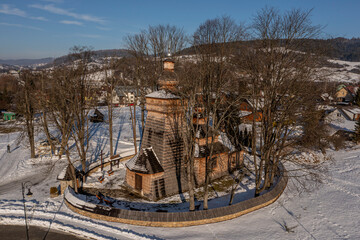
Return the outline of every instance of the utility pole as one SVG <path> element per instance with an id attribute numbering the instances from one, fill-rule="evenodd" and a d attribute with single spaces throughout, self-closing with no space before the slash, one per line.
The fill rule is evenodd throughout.
<path id="1" fill-rule="evenodd" d="M 25 200 L 25 189 L 27 186 L 28 190 L 28 193 L 26 194 L 29 198 L 30 196 L 31 198 L 32 194 L 30 190 L 30 188 L 32 185 L 31 182 L 24 182 L 26 183 L 22 183 L 22 193 L 24 209 L 25 222 L 26 232 L 26 239 L 29 240 L 29 231 L 27 221 L 26 205 Z M 30 184 L 31 186 L 29 186 Z"/>

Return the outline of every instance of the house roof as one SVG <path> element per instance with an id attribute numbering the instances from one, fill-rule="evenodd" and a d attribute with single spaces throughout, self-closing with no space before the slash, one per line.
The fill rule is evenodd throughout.
<path id="1" fill-rule="evenodd" d="M 166 91 L 162 89 L 163 90 L 156 91 L 151 93 L 147 95 L 146 96 L 146 97 L 151 98 L 169 99 L 180 99 L 180 97 L 168 91 Z"/>
<path id="2" fill-rule="evenodd" d="M 342 84 L 337 87 L 337 92 L 338 92 L 343 89 L 344 89 L 349 93 L 353 95 L 355 95 L 357 90 L 358 90 L 358 86 L 350 85 L 346 86 L 345 84 Z"/>
<path id="3" fill-rule="evenodd" d="M 119 97 L 123 97 L 127 95 L 127 93 L 132 93 L 136 96 L 137 96 L 137 92 L 135 87 L 133 86 L 119 86 L 115 88 L 116 93 Z"/>
<path id="4" fill-rule="evenodd" d="M 104 117 L 104 115 L 97 109 L 96 108 L 94 114 L 98 116 L 99 117 Z"/>
<path id="5" fill-rule="evenodd" d="M 339 91 L 343 88 L 346 88 L 346 85 L 344 84 L 342 84 L 337 87 L 337 91 Z"/>
<path id="6" fill-rule="evenodd" d="M 224 145 L 220 142 L 216 142 L 214 143 L 213 144 L 213 150 L 212 155 L 215 155 L 220 153 L 229 152 L 230 150 L 229 148 Z M 195 156 L 196 157 L 202 158 L 210 155 L 210 149 L 208 146 L 204 145 L 205 146 L 198 146 L 198 151 L 196 151 Z"/>
<path id="7" fill-rule="evenodd" d="M 126 167 L 130 170 L 136 172 L 148 174 L 153 174 L 157 173 L 164 172 L 164 170 L 152 147 L 148 148 L 145 148 L 141 149 L 139 153 L 132 158 L 126 163 Z"/>
<path id="8" fill-rule="evenodd" d="M 347 89 L 349 93 L 350 91 L 350 93 L 355 95 L 356 93 L 357 87 L 350 85 L 346 87 L 346 91 Z"/>
<path id="9" fill-rule="evenodd" d="M 350 112 L 354 114 L 360 114 L 360 109 L 359 108 L 355 108 L 353 109 L 349 109 Z"/>

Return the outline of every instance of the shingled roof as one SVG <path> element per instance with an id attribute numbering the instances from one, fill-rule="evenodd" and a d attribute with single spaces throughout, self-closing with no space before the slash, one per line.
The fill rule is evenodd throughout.
<path id="1" fill-rule="evenodd" d="M 217 142 L 213 143 L 213 150 L 212 154 L 213 156 L 217 154 L 223 153 L 227 153 L 231 150 L 229 148 L 224 145 L 220 142 Z M 204 145 L 205 146 L 198 146 L 198 151 L 196 151 L 195 156 L 195 157 L 199 157 L 202 158 L 210 155 L 210 150 L 208 146 Z"/>
<path id="2" fill-rule="evenodd" d="M 164 172 L 164 171 L 152 147 L 148 148 L 146 148 L 139 150 L 141 151 L 126 163 L 126 167 L 130 170 L 136 172 L 148 174 L 153 174 L 157 173 Z"/>

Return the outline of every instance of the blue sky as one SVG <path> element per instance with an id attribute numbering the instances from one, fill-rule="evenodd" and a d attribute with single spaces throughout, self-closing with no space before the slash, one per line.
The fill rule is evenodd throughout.
<path id="1" fill-rule="evenodd" d="M 360 37 L 360 0 L 240 0 L 177 0 L 101 0 L 0 0 L 0 59 L 38 58 L 47 57 L 57 57 L 66 54 L 73 45 L 91 46 L 95 49 L 105 49 L 124 48 L 123 39 L 126 35 L 136 33 L 150 25 L 165 24 L 170 24 L 183 27 L 186 33 L 191 34 L 204 20 L 227 14 L 238 22 L 250 22 L 257 11 L 266 6 L 272 6 L 277 8 L 281 11 L 297 8 L 308 10 L 313 8 L 312 17 L 313 24 L 320 24 L 325 26 L 324 37 Z"/>

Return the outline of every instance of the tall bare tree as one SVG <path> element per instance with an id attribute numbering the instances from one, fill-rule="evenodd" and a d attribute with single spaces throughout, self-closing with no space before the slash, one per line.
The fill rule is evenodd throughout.
<path id="1" fill-rule="evenodd" d="M 18 85 L 18 89 L 16 99 L 17 112 L 23 116 L 25 120 L 25 125 L 26 129 L 24 131 L 26 135 L 29 142 L 30 148 L 31 158 L 36 158 L 35 147 L 35 126 L 34 117 L 36 109 L 36 102 L 35 98 L 36 92 L 36 86 L 35 86 L 37 78 L 35 74 L 28 70 L 20 72 L 20 80 Z"/>
<path id="2" fill-rule="evenodd" d="M 231 88 L 229 85 L 234 77 L 231 64 L 232 53 L 237 42 L 243 38 L 245 31 L 244 27 L 235 23 L 229 16 L 223 16 L 218 18 L 208 20 L 201 24 L 195 32 L 193 38 L 193 44 L 197 57 L 198 68 L 200 76 L 201 90 L 201 97 L 198 105 L 204 109 L 204 113 L 206 130 L 206 145 L 210 152 L 206 157 L 206 166 L 204 192 L 204 209 L 208 209 L 208 195 L 209 191 L 208 186 L 211 180 L 213 154 L 215 139 L 225 118 L 225 114 L 219 115 L 219 111 L 226 112 L 230 109 L 232 103 L 224 104 L 225 95 Z"/>
<path id="3" fill-rule="evenodd" d="M 169 50 L 173 53 L 177 53 L 184 48 L 186 41 L 186 37 L 183 30 L 175 26 L 165 25 L 158 25 L 156 26 L 149 26 L 147 30 L 142 30 L 139 34 L 129 35 L 125 38 L 127 46 L 134 60 L 131 70 L 127 78 L 133 80 L 131 85 L 135 88 L 136 96 L 133 111 L 131 111 L 134 136 L 136 139 L 136 107 L 139 102 L 141 109 L 141 121 L 142 129 L 144 129 L 145 115 L 145 96 L 150 89 L 154 89 L 156 82 L 162 71 L 163 62 Z M 137 145 L 135 141 L 133 145 Z"/>
<path id="4" fill-rule="evenodd" d="M 71 47 L 69 56 L 71 61 L 71 67 L 70 71 L 72 74 L 71 79 L 71 84 L 69 90 L 73 96 L 72 109 L 74 119 L 74 123 L 73 127 L 72 136 L 74 138 L 76 147 L 78 152 L 82 167 L 82 171 L 86 173 L 86 156 L 89 146 L 88 142 L 90 134 L 89 129 L 89 120 L 88 116 L 89 112 L 94 104 L 93 88 L 89 74 L 90 73 L 88 64 L 91 60 L 92 52 L 90 48 L 81 46 L 76 46 L 72 48 Z M 83 177 L 83 181 L 85 181 L 85 174 Z"/>
<path id="5" fill-rule="evenodd" d="M 200 85 L 200 77 L 198 73 L 197 65 L 196 63 L 186 62 L 178 68 L 177 74 L 179 77 L 179 90 L 175 93 L 181 97 L 181 105 L 182 107 L 180 116 L 182 117 L 180 124 L 181 133 L 181 138 L 183 142 L 184 154 L 184 162 L 186 165 L 186 169 L 189 192 L 189 210 L 194 212 L 195 208 L 195 174 L 194 172 L 196 149 L 195 143 L 196 135 L 200 127 L 198 114 L 199 114 L 197 107 L 198 107 L 198 97 Z"/>
<path id="6" fill-rule="evenodd" d="M 76 192 L 78 191 L 77 184 L 76 173 L 74 163 L 71 159 L 70 153 L 69 140 L 72 134 L 74 122 L 74 116 L 72 104 L 74 103 L 76 96 L 73 95 L 73 91 L 68 91 L 73 87 L 72 85 L 73 73 L 71 68 L 65 66 L 61 66 L 53 69 L 50 80 L 51 81 L 51 85 L 49 97 L 49 106 L 48 110 L 52 120 L 54 123 L 56 128 L 61 134 L 61 139 L 59 157 L 61 159 L 61 155 L 65 153 L 71 172 L 74 187 Z"/>
<path id="7" fill-rule="evenodd" d="M 252 150 L 254 157 L 254 164 L 256 176 L 256 196 L 272 185 L 275 177 L 279 174 L 278 170 L 279 162 L 290 160 L 292 155 L 290 150 L 294 143 L 290 137 L 294 130 L 295 124 L 302 120 L 301 115 L 309 104 L 314 104 L 314 91 L 309 91 L 312 89 L 314 72 L 319 56 L 315 51 L 302 52 L 298 49 L 305 49 L 303 40 L 317 37 L 321 30 L 319 26 L 312 25 L 310 18 L 311 11 L 293 10 L 280 14 L 275 8 L 265 8 L 258 12 L 253 21 L 251 28 L 254 35 L 250 46 L 242 49 L 238 56 L 237 62 L 241 70 L 245 72 L 250 86 L 250 100 L 253 106 L 253 114 L 261 113 L 261 121 L 258 127 L 258 135 L 256 131 L 255 114 L 253 121 L 253 138 Z M 257 142 L 259 148 L 257 153 Z"/>
<path id="8" fill-rule="evenodd" d="M 113 58 L 109 59 L 111 60 L 106 60 L 104 64 L 105 65 L 103 70 L 105 74 L 105 76 L 103 86 L 105 87 L 106 95 L 106 100 L 108 108 L 109 133 L 110 151 L 110 157 L 112 157 L 114 153 L 113 142 L 113 107 L 114 103 L 113 102 L 115 90 L 115 86 L 116 87 L 118 82 L 118 78 L 115 75 L 115 64 L 116 60 Z"/>
<path id="9" fill-rule="evenodd" d="M 50 132 L 49 127 L 50 123 L 48 113 L 49 115 L 49 110 L 51 107 L 49 106 L 50 102 L 51 86 L 50 73 L 49 71 L 43 70 L 38 73 L 39 83 L 40 87 L 40 91 L 38 92 L 36 97 L 37 101 L 37 107 L 41 113 L 40 117 L 41 121 L 41 125 L 51 149 L 51 153 L 52 155 L 55 151 L 55 142 L 56 142 Z"/>

